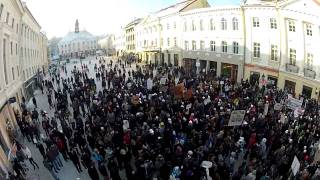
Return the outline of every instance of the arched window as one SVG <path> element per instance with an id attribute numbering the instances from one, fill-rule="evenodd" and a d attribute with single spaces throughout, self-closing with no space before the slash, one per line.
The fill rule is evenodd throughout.
<path id="1" fill-rule="evenodd" d="M 196 26 L 194 20 L 192 20 L 192 31 L 196 31 Z"/>
<path id="2" fill-rule="evenodd" d="M 233 30 L 238 30 L 238 20 L 235 16 L 232 20 L 233 28 Z"/>
<path id="3" fill-rule="evenodd" d="M 201 19 L 199 23 L 200 27 L 200 31 L 203 31 L 203 20 Z"/>

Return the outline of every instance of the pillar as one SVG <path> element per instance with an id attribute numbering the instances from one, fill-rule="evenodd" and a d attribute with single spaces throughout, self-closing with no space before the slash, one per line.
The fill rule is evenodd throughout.
<path id="1" fill-rule="evenodd" d="M 219 61 L 217 61 L 217 65 L 216 70 L 217 77 L 220 77 L 221 75 L 221 62 Z"/>

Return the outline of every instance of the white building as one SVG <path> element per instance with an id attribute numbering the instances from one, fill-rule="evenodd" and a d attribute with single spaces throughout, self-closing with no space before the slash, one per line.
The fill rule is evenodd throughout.
<path id="1" fill-rule="evenodd" d="M 316 61 L 320 55 L 316 49 L 320 36 L 320 4 L 318 0 L 292 0 L 284 1 L 254 0 L 246 1 L 238 6 L 219 6 L 209 7 L 205 1 L 195 0 L 181 2 L 151 14 L 136 26 L 136 50 L 140 58 L 148 63 L 165 64 L 176 66 L 183 66 L 190 72 L 210 71 L 219 76 L 224 76 L 239 82 L 242 78 L 249 79 L 253 83 L 276 85 L 280 88 L 288 88 L 297 94 L 303 94 L 309 97 L 319 97 L 320 81 L 320 62 Z"/>
<path id="2" fill-rule="evenodd" d="M 31 87 L 34 82 L 35 78 L 40 76 L 45 70 L 48 65 L 47 50 L 47 40 L 44 34 L 40 32 L 41 28 L 28 9 L 26 5 L 19 0 L 0 0 L 0 36 L 1 40 L 0 57 L 0 136 L 0 179 L 5 179 L 6 173 L 10 167 L 7 155 L 12 145 L 12 138 L 13 129 L 17 128 L 16 115 L 14 115 L 20 111 L 19 105 L 22 101 L 22 97 L 28 95 L 28 91 L 24 87 Z"/>
<path id="3" fill-rule="evenodd" d="M 126 38 L 125 31 L 125 30 L 121 28 L 121 30 L 119 30 L 115 36 L 114 47 L 115 45 L 116 55 L 119 56 L 123 56 L 125 51 Z"/>
<path id="4" fill-rule="evenodd" d="M 69 32 L 66 36 L 62 38 L 58 44 L 59 51 L 59 55 L 62 59 L 73 58 L 79 58 L 80 56 L 84 56 L 95 55 L 97 48 L 97 38 L 85 30 L 81 31 L 79 29 L 79 24 L 78 20 L 76 20 L 75 27 L 75 31 L 73 32 Z"/>
<path id="5" fill-rule="evenodd" d="M 103 38 L 99 40 L 98 39 L 98 44 L 99 48 L 103 51 L 103 53 L 109 56 L 111 56 L 115 53 L 115 49 L 114 45 L 115 37 L 113 34 L 108 34 L 110 35 L 107 35 Z"/>

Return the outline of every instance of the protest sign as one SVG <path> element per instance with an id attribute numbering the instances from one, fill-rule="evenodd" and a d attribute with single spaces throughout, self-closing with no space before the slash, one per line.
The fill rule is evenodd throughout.
<path id="1" fill-rule="evenodd" d="M 147 82 L 147 89 L 150 90 L 152 89 L 153 85 L 153 80 L 152 79 L 148 79 Z"/>
<path id="2" fill-rule="evenodd" d="M 163 76 L 160 80 L 160 84 L 162 85 L 166 84 L 166 78 L 164 77 Z"/>
<path id="3" fill-rule="evenodd" d="M 277 102 L 274 106 L 274 110 L 278 111 L 282 110 L 282 104 L 278 103 Z"/>
<path id="4" fill-rule="evenodd" d="M 297 157 L 295 156 L 291 166 L 291 170 L 292 170 L 294 176 L 297 174 L 300 168 L 300 163 Z"/>
<path id="5" fill-rule="evenodd" d="M 292 97 L 289 96 L 287 100 L 287 107 L 292 110 L 297 110 L 295 109 L 300 108 L 303 102 L 302 100 L 296 99 Z"/>
<path id="6" fill-rule="evenodd" d="M 237 126 L 242 125 L 242 123 L 244 119 L 245 114 L 245 110 L 234 110 L 236 111 L 232 111 L 228 125 L 229 126 Z"/>

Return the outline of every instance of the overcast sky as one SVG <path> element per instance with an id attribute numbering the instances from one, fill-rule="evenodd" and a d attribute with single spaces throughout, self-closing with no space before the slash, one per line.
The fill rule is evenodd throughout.
<path id="1" fill-rule="evenodd" d="M 85 29 L 95 35 L 101 35 L 109 33 L 114 33 L 120 29 L 120 27 L 131 21 L 136 17 L 142 17 L 148 14 L 148 13 L 156 11 L 182 0 L 24 0 L 32 13 L 42 27 L 42 30 L 47 33 L 48 38 L 57 37 L 61 37 L 74 30 L 74 26 L 76 19 L 79 19 L 80 28 L 81 30 Z M 238 4 L 239 0 L 208 0 L 211 6 L 225 4 L 225 5 Z"/>

